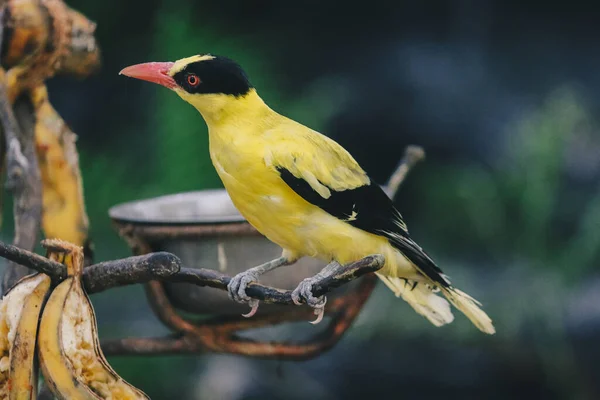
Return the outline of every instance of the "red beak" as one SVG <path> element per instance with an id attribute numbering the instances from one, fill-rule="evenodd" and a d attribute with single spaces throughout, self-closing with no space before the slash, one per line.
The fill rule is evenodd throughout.
<path id="1" fill-rule="evenodd" d="M 130 77 L 155 83 L 166 87 L 172 89 L 177 86 L 175 81 L 168 73 L 174 64 L 171 62 L 151 62 L 147 63 L 139 64 L 127 67 L 120 71 L 120 74 Z"/>

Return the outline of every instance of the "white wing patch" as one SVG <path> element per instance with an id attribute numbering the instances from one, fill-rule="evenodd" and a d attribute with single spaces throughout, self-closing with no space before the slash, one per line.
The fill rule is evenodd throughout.
<path id="1" fill-rule="evenodd" d="M 357 219 L 358 213 L 356 211 L 352 211 L 352 212 L 351 216 L 345 221 L 355 221 Z"/>
<path id="2" fill-rule="evenodd" d="M 356 204 L 354 204 L 353 207 L 351 215 L 346 219 L 344 221 L 348 222 L 357 220 L 358 212 L 355 210 Z"/>

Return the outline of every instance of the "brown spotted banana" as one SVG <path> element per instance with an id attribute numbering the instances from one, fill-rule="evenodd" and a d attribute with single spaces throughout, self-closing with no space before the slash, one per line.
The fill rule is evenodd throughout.
<path id="1" fill-rule="evenodd" d="M 147 395 L 124 380 L 110 367 L 99 346 L 96 319 L 92 305 L 82 286 L 81 279 L 83 268 L 83 249 L 67 242 L 53 239 L 44 241 L 49 258 L 62 263 L 67 267 L 68 277 L 53 290 L 42 313 L 38 338 L 38 351 L 42 373 L 50 389 L 57 398 L 70 400 L 91 399 L 129 400 L 148 399 Z"/>
<path id="2" fill-rule="evenodd" d="M 49 277 L 43 274 L 34 274 L 23 278 L 7 291 L 0 302 L 0 399 L 21 400 L 31 400 L 36 398 L 37 392 L 38 375 L 35 363 L 35 348 L 39 317 L 52 282 Z"/>

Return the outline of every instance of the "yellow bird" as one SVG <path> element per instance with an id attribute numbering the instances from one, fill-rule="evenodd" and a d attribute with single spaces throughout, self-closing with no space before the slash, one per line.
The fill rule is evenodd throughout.
<path id="1" fill-rule="evenodd" d="M 434 262 L 411 238 L 401 215 L 379 185 L 375 184 L 349 153 L 336 142 L 321 134 L 272 110 L 260 97 L 241 67 L 229 58 L 207 54 L 193 56 L 173 62 L 154 62 L 135 65 L 122 69 L 121 74 L 159 84 L 172 90 L 198 110 L 208 125 L 210 155 L 217 172 L 237 209 L 258 231 L 283 248 L 282 257 L 234 276 L 228 288 L 231 299 L 252 305 L 250 316 L 256 312 L 259 303 L 245 294 L 246 286 L 266 272 L 294 262 L 304 256 L 315 257 L 329 263 L 325 269 L 356 261 L 374 253 L 385 256 L 385 265 L 377 274 L 390 289 L 436 326 L 452 322 L 454 318 L 448 301 L 465 314 L 478 329 L 489 334 L 496 333 L 491 321 L 476 300 L 454 287 Z M 322 317 L 326 298 L 316 298 L 310 293 L 315 277 L 303 280 L 293 293 L 293 299 L 298 304 L 305 302 L 315 309 L 319 322 Z"/>

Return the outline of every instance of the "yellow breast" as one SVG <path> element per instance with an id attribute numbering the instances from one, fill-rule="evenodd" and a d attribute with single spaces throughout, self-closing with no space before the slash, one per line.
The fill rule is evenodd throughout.
<path id="1" fill-rule="evenodd" d="M 302 224 L 302 218 L 306 216 L 307 208 L 303 203 L 291 200 L 290 196 L 296 196 L 294 192 L 282 183 L 277 172 L 265 165 L 262 148 L 257 140 L 245 141 L 243 137 L 233 137 L 225 132 L 210 135 L 210 150 L 211 158 L 217 172 L 237 209 L 258 231 L 280 246 L 292 249 L 300 246 L 297 239 L 289 232 Z"/>

